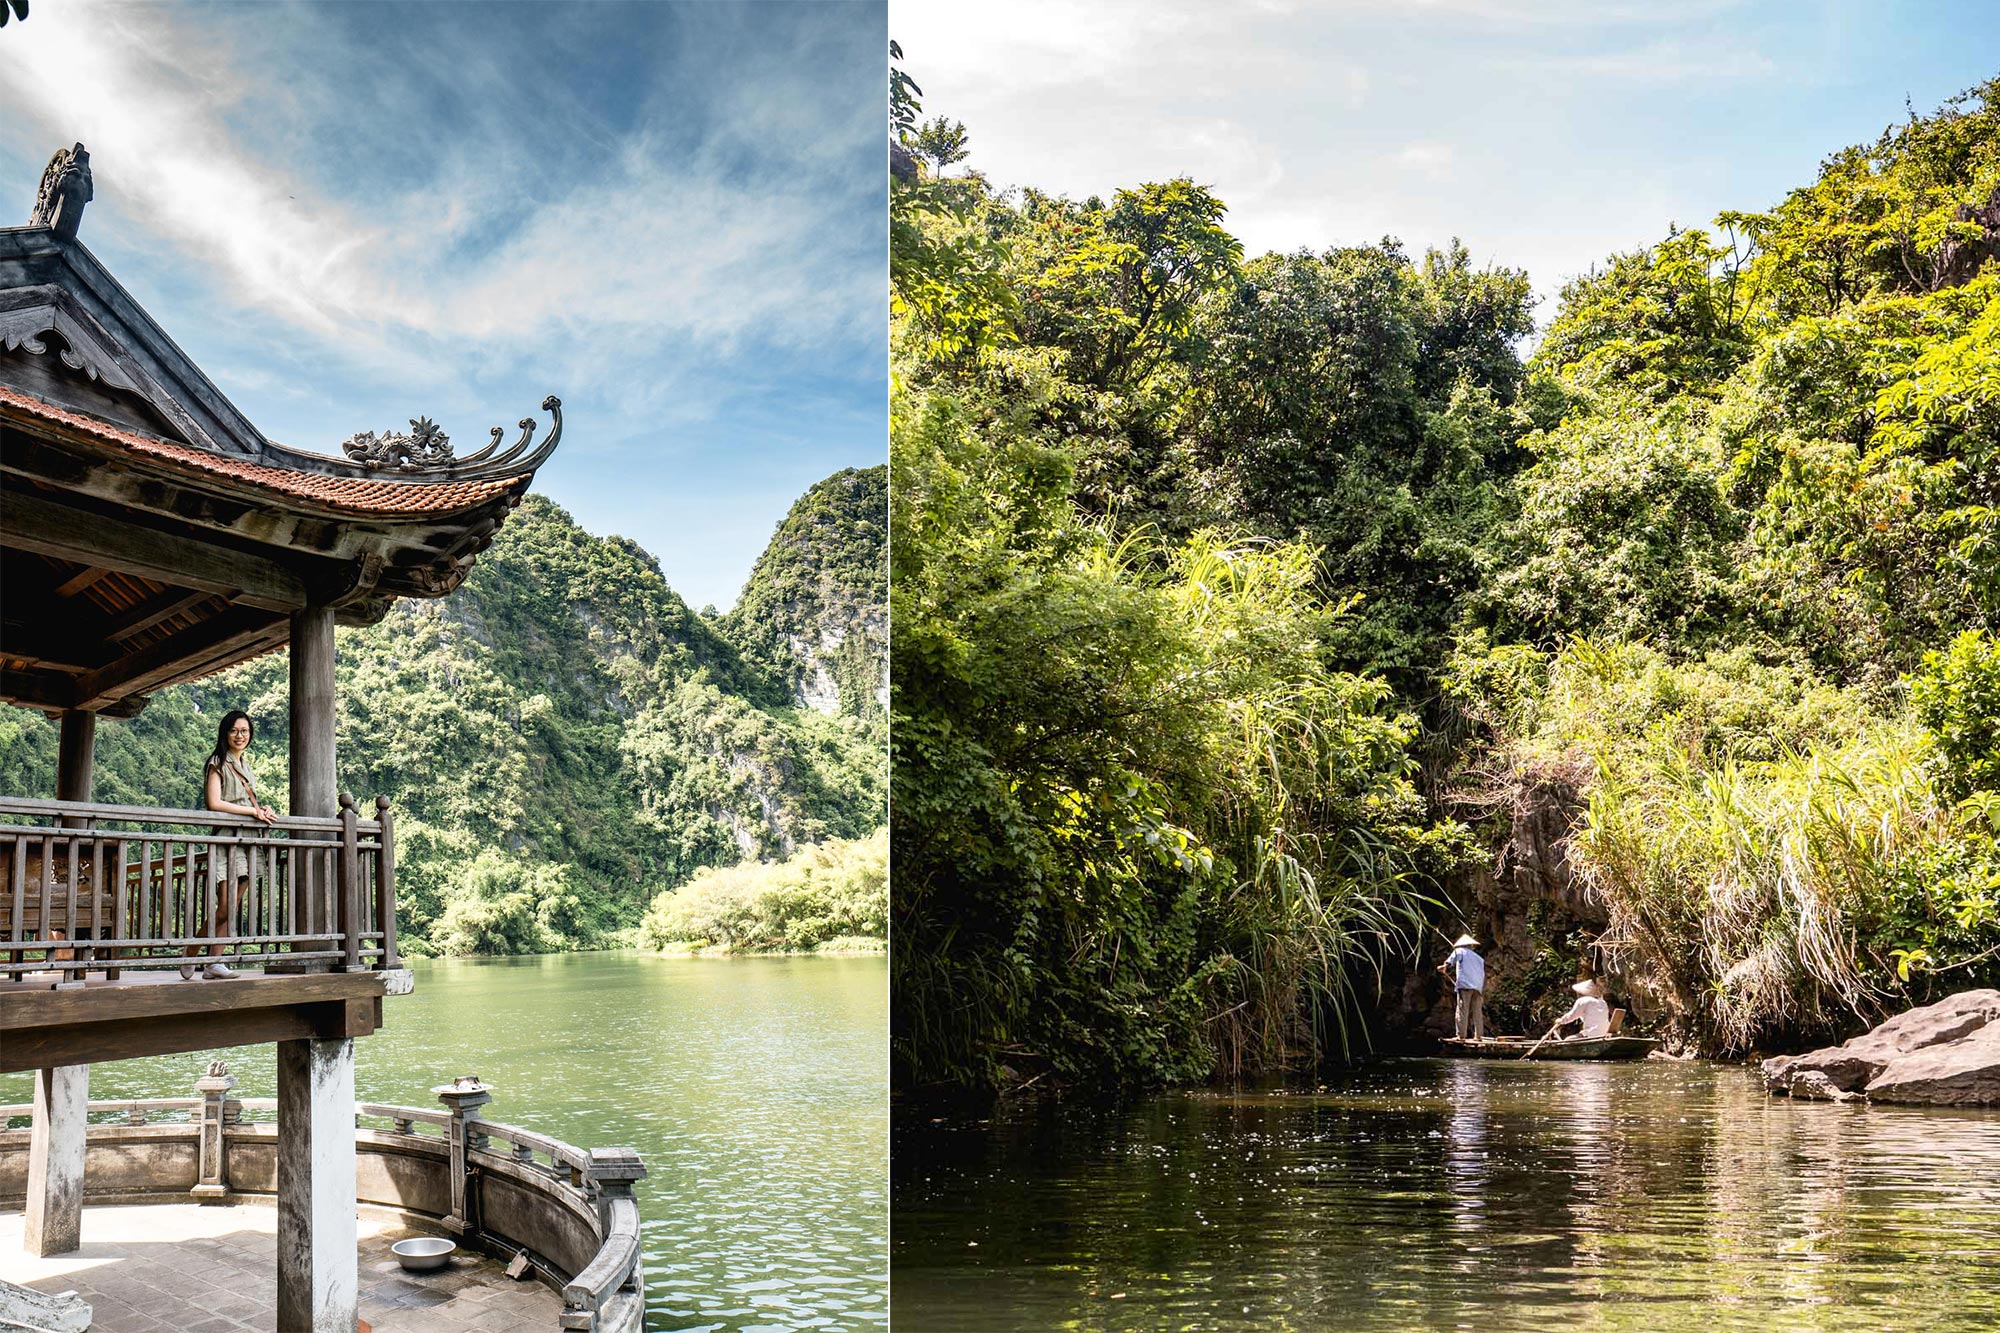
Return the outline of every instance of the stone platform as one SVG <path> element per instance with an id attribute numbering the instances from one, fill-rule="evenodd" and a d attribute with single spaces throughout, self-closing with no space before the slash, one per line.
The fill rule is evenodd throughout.
<path id="1" fill-rule="evenodd" d="M 229 1206 L 181 1204 L 86 1207 L 82 1221 L 84 1243 L 78 1252 L 46 1259 L 30 1257 L 23 1249 L 21 1212 L 0 1214 L 0 1277 L 50 1294 L 74 1289 L 95 1307 L 92 1333 L 273 1333 L 275 1326 L 275 1209 L 267 1204 L 247 1203 Z M 498 1263 L 461 1250 L 447 1269 L 429 1275 L 404 1273 L 389 1251 L 395 1241 L 420 1233 L 385 1212 L 363 1208 L 359 1220 L 360 1314 L 375 1333 L 550 1333 L 559 1327 L 563 1301 L 540 1281 L 511 1281 Z"/>

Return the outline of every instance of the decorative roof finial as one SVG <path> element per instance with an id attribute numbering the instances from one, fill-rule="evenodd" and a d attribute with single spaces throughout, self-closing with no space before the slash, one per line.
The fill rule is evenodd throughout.
<path id="1" fill-rule="evenodd" d="M 34 208 L 28 225 L 51 228 L 61 240 L 73 240 L 77 233 L 84 207 L 93 197 L 93 185 L 88 152 L 80 142 L 70 149 L 59 150 L 53 155 L 41 179 Z"/>
<path id="2" fill-rule="evenodd" d="M 426 479 L 460 481 L 531 474 L 550 456 L 562 436 L 561 400 L 552 394 L 543 400 L 542 409 L 552 415 L 551 433 L 537 446 L 534 441 L 539 424 L 531 417 L 519 420 L 520 438 L 503 448 L 504 429 L 492 427 L 490 442 L 469 456 L 456 457 L 447 434 L 429 417 L 410 418 L 410 433 L 364 431 L 348 437 L 340 446 L 349 461 L 371 471 L 387 469 L 406 474 L 424 474 Z"/>

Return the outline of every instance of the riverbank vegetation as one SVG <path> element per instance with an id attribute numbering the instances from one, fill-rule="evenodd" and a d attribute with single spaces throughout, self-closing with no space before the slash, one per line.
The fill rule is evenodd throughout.
<path id="1" fill-rule="evenodd" d="M 1477 266 L 1459 245 L 1413 257 L 1393 242 L 1246 258 L 1215 195 L 1184 179 L 1080 201 L 994 187 L 968 168 L 965 128 L 922 116 L 900 71 L 892 193 L 896 1060 L 903 1085 L 1172 1080 L 1342 1051 L 1345 1026 L 1372 1008 L 1371 970 L 1472 864 L 1486 863 L 1509 835 L 1497 790 L 1567 792 L 1567 862 L 1611 919 L 1595 951 L 1686 1046 L 1720 1052 L 1798 1041 L 1936 991 L 2000 978 L 2000 645 L 2000 83 L 1829 157 L 1818 179 L 1763 213 L 1733 213 L 1606 262 L 1565 288 L 1535 348 L 1528 275 Z"/>
<path id="2" fill-rule="evenodd" d="M 805 848 L 779 862 L 745 862 L 731 867 L 702 869 L 687 883 L 658 895 L 637 929 L 642 944 L 663 951 L 739 953 L 881 952 L 887 933 L 888 834 L 886 828 L 867 839 L 833 841 Z"/>
<path id="3" fill-rule="evenodd" d="M 1427 890 L 1467 851 L 1461 828 L 1428 815 L 1414 785 L 1411 718 L 1363 650 L 1398 631 L 1320 575 L 1330 558 L 1320 535 L 1249 530 L 1226 495 L 1188 513 L 1160 472 L 1193 418 L 1239 411 L 1236 393 L 1190 378 L 1210 313 L 1243 271 L 1218 200 L 1185 180 L 1088 203 L 997 196 L 977 178 L 940 175 L 963 143 L 947 125 L 905 129 L 932 164 L 911 167 L 894 188 L 892 451 L 895 1054 L 905 1083 L 987 1085 L 1052 1073 L 1066 1083 L 1196 1078 L 1218 1069 L 1247 1072 L 1341 1048 L 1385 951 L 1418 925 Z M 1416 335 L 1437 287 L 1478 280 L 1444 260 L 1435 279 L 1387 250 L 1344 257 L 1300 283 L 1375 295 L 1405 363 L 1388 371 L 1380 467 L 1448 405 L 1415 383 Z M 1330 530 L 1362 512 L 1360 480 L 1319 500 Z M 1258 380 L 1266 355 L 1246 336 L 1232 378 Z M 1243 427 L 1220 424 L 1211 438 L 1223 449 Z M 1479 466 L 1460 454 L 1425 466 Z"/>
<path id="4" fill-rule="evenodd" d="M 635 927 L 656 894 L 708 868 L 786 858 L 802 846 L 868 836 L 886 821 L 886 723 L 879 695 L 886 666 L 882 636 L 886 468 L 844 472 L 812 488 L 784 521 L 728 617 L 688 608 L 650 555 L 626 539 L 591 537 L 549 500 L 531 493 L 500 529 L 463 587 L 444 600 L 398 603 L 379 625 L 338 631 L 338 777 L 343 790 L 390 797 L 397 818 L 399 923 L 412 952 L 515 954 L 610 946 Z M 281 653 L 198 683 L 162 691 L 137 719 L 108 722 L 98 731 L 95 794 L 100 801 L 185 808 L 200 805 L 201 758 L 214 742 L 214 717 L 243 706 L 259 723 L 251 760 L 269 802 L 284 809 L 287 665 Z M 0 723 L 0 790 L 53 791 L 55 726 L 13 709 Z"/>

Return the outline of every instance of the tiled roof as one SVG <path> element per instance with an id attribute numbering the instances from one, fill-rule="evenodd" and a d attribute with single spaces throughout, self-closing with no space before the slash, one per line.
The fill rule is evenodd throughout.
<path id="1" fill-rule="evenodd" d="M 280 468 L 153 438 L 61 408 L 0 384 L 0 419 L 10 417 L 53 425 L 126 453 L 162 461 L 186 470 L 248 484 L 271 493 L 350 515 L 446 514 L 473 508 L 521 488 L 524 478 L 500 478 L 461 482 L 424 482 L 378 478 L 354 478 Z"/>

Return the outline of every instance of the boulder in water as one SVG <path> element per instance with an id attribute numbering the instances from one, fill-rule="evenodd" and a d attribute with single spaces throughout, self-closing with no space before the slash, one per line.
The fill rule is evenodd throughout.
<path id="1" fill-rule="evenodd" d="M 1875 1100 L 1955 1104 L 2000 1104 L 2000 990 L 1963 991 L 1942 1001 L 1905 1012 L 1844 1044 L 1801 1055 L 1777 1057 L 1764 1061 L 1762 1068 L 1770 1092 L 1840 1100 L 1864 1092 Z"/>
<path id="2" fill-rule="evenodd" d="M 1865 1087 L 1867 1096 L 1874 1101 L 1908 1104 L 2000 1106 L 2000 1022 L 1992 1022 L 1958 1039 L 1923 1048 L 1895 1059 Z"/>

